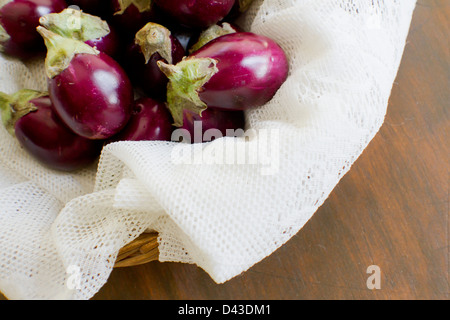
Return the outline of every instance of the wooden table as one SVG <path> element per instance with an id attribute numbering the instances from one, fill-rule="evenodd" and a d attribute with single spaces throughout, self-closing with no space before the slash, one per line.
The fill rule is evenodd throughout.
<path id="1" fill-rule="evenodd" d="M 193 265 L 154 262 L 141 266 L 114 270 L 108 282 L 93 299 L 174 299 L 283 299 L 287 300 L 310 299 L 450 299 L 449 276 L 449 159 L 450 97 L 449 93 L 450 63 L 449 42 L 450 18 L 450 2 L 446 0 L 420 0 L 415 12 L 403 60 L 392 93 L 385 123 L 380 132 L 335 189 L 326 202 L 300 232 L 280 249 L 245 273 L 221 285 L 215 284 L 205 272 Z M 379 266 L 380 289 L 368 289 L 368 278 L 378 273 L 367 273 L 368 266 Z"/>

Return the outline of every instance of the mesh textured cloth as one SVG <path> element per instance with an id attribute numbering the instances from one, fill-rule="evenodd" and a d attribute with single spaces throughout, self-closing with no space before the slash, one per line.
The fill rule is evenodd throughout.
<path id="1" fill-rule="evenodd" d="M 250 136 L 235 139 L 225 138 L 201 146 L 163 142 L 121 142 L 109 145 L 104 149 L 99 163 L 76 173 L 61 173 L 44 168 L 28 155 L 2 126 L 0 134 L 0 290 L 10 299 L 90 299 L 106 282 L 112 270 L 119 249 L 146 231 L 157 231 L 161 261 L 192 263 L 203 269 L 218 283 L 222 283 L 245 271 L 272 253 L 297 233 L 312 216 L 376 134 L 383 123 L 393 82 L 399 67 L 416 0 L 256 0 L 240 23 L 245 29 L 274 38 L 286 52 L 290 62 L 290 76 L 271 102 L 246 114 Z M 12 93 L 22 88 L 47 90 L 42 60 L 24 64 L 13 59 L 0 56 L 0 91 Z"/>

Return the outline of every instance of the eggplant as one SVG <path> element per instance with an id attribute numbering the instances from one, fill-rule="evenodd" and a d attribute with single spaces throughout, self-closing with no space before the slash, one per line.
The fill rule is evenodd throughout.
<path id="1" fill-rule="evenodd" d="M 183 26 L 176 22 L 171 16 L 167 14 L 161 9 L 157 5 L 153 5 L 152 9 L 154 13 L 152 19 L 147 22 L 152 22 L 157 23 L 165 27 L 170 30 L 172 36 L 176 37 L 186 52 L 195 39 L 198 39 L 199 35 L 203 30 L 201 29 L 194 29 Z"/>
<path id="2" fill-rule="evenodd" d="M 120 65 L 111 57 L 80 41 L 60 36 L 42 27 L 37 27 L 39 33 L 43 36 L 48 50 L 45 62 L 48 79 L 48 90 L 56 112 L 67 126 L 77 134 L 89 139 L 107 139 L 118 133 L 126 124 L 130 118 L 134 99 L 134 92 L 130 80 Z"/>
<path id="3" fill-rule="evenodd" d="M 111 21 L 116 27 L 123 38 L 133 39 L 137 31 L 138 31 L 147 23 L 151 21 L 158 21 L 158 13 L 153 5 L 153 0 L 108 0 L 112 9 L 113 14 L 111 20 Z"/>
<path id="4" fill-rule="evenodd" d="M 243 111 L 233 111 L 208 108 L 200 115 L 188 110 L 184 110 L 183 117 L 183 126 L 180 128 L 187 130 L 182 133 L 183 142 L 196 143 L 203 143 L 212 141 L 218 138 L 227 136 L 230 137 L 239 137 L 245 128 L 245 116 Z"/>
<path id="5" fill-rule="evenodd" d="M 268 37 L 247 32 L 238 32 L 219 37 L 208 43 L 193 54 L 185 58 L 175 66 L 159 61 L 158 64 L 169 79 L 167 95 L 167 104 L 177 126 L 183 126 L 183 110 L 188 109 L 200 115 L 206 108 L 215 108 L 231 110 L 246 110 L 258 107 L 272 99 L 275 94 L 287 78 L 289 67 L 285 53 L 277 43 Z"/>
<path id="6" fill-rule="evenodd" d="M 109 142 L 126 141 L 171 141 L 172 132 L 174 128 L 172 125 L 172 117 L 165 104 L 156 100 L 146 97 L 142 97 L 135 101 L 131 118 L 125 128 L 117 135 L 112 138 Z"/>
<path id="7" fill-rule="evenodd" d="M 118 55 L 120 45 L 119 37 L 114 28 L 111 28 L 107 22 L 96 16 L 79 11 L 74 9 L 68 8 L 59 13 L 54 13 L 43 16 L 39 20 L 40 24 L 49 30 L 55 33 L 68 38 L 72 38 L 86 43 L 100 51 L 113 57 Z"/>
<path id="8" fill-rule="evenodd" d="M 67 7 L 65 0 L 5 0 L 0 2 L 0 51 L 6 54 L 23 60 L 35 57 L 38 54 L 45 52 L 44 42 L 35 29 L 39 26 L 39 21 L 40 17 L 46 14 L 59 12 Z"/>
<path id="9" fill-rule="evenodd" d="M 120 59 L 121 53 L 121 41 L 119 35 L 113 26 L 109 26 L 109 33 L 103 37 L 86 40 L 85 43 L 110 56 L 115 59 Z"/>
<path id="10" fill-rule="evenodd" d="M 94 162 L 100 155 L 103 145 L 102 141 L 91 140 L 78 136 L 69 129 L 65 125 L 56 114 L 53 109 L 52 101 L 47 93 L 24 89 L 19 91 L 12 95 L 0 93 L 0 108 L 2 112 L 2 119 L 6 129 L 17 139 L 23 148 L 37 160 L 49 168 L 62 171 L 73 171 L 84 167 Z"/>
<path id="11" fill-rule="evenodd" d="M 242 31 L 240 28 L 230 23 L 225 22 L 223 23 L 214 24 L 199 34 L 198 38 L 191 38 L 191 42 L 192 42 L 189 46 L 189 53 L 191 54 L 213 40 L 221 36 Z"/>
<path id="12" fill-rule="evenodd" d="M 206 28 L 220 21 L 228 15 L 235 4 L 235 0 L 159 0 L 154 0 L 155 4 L 166 13 L 172 17 L 180 24 L 186 27 L 195 28 Z"/>
<path id="13" fill-rule="evenodd" d="M 172 36 L 170 31 L 162 25 L 150 22 L 137 32 L 134 43 L 128 48 L 125 59 L 122 63 L 135 86 L 140 88 L 146 95 L 161 101 L 165 100 L 167 88 L 168 79 L 164 73 L 162 73 L 157 64 L 159 60 L 169 63 L 178 63 L 185 55 L 185 51 L 183 47 L 176 37 Z"/>

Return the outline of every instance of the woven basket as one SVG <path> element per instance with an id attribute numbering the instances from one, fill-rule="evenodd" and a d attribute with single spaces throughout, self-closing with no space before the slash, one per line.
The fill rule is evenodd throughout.
<path id="1" fill-rule="evenodd" d="M 158 233 L 144 233 L 133 241 L 128 244 L 121 249 L 118 254 L 114 268 L 128 267 L 140 265 L 148 263 L 152 261 L 157 261 L 159 257 L 158 242 L 157 243 Z"/>

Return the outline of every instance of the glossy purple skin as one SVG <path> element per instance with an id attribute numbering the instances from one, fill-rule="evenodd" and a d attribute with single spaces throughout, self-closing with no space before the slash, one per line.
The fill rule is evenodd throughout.
<path id="1" fill-rule="evenodd" d="M 195 52 L 194 56 L 198 58 L 209 57 L 218 60 L 217 66 L 219 70 L 203 87 L 199 95 L 200 99 L 210 107 L 234 110 L 245 110 L 260 106 L 272 99 L 274 95 L 287 78 L 289 68 L 287 58 L 284 52 L 274 41 L 267 37 L 247 32 L 230 34 L 217 38 Z"/>
<path id="2" fill-rule="evenodd" d="M 110 1 L 111 11 L 113 12 L 112 16 L 110 20 L 122 37 L 130 39 L 133 39 L 136 33 L 149 22 L 152 21 L 156 22 L 158 14 L 153 7 L 149 10 L 144 12 L 140 12 L 132 3 L 122 14 L 115 14 L 120 10 L 120 6 L 118 0 L 106 0 Z"/>
<path id="3" fill-rule="evenodd" d="M 166 99 L 167 87 L 168 79 L 164 73 L 163 74 L 157 64 L 157 61 L 161 60 L 167 63 L 167 61 L 161 57 L 160 53 L 154 53 L 147 63 L 139 45 L 133 44 L 127 49 L 126 58 L 123 64 L 135 86 L 140 88 L 145 94 L 155 99 L 162 101 Z M 174 64 L 179 63 L 185 55 L 185 50 L 177 38 L 171 36 L 172 46 L 172 59 Z"/>
<path id="4" fill-rule="evenodd" d="M 65 0 L 15 0 L 3 6 L 0 10 L 0 23 L 11 38 L 2 44 L 3 48 L 5 54 L 22 59 L 28 59 L 33 57 L 38 53 L 44 53 L 46 49 L 42 38 L 35 29 L 39 26 L 39 18 L 45 14 L 54 13 L 59 13 L 67 7 Z"/>
<path id="5" fill-rule="evenodd" d="M 124 71 L 116 61 L 104 53 L 98 55 L 84 54 L 77 54 L 72 60 L 69 67 L 53 78 L 49 80 L 49 93 L 54 104 L 55 110 L 67 126 L 79 135 L 89 139 L 106 139 L 118 133 L 126 124 L 130 118 L 134 99 L 134 92 L 130 81 Z"/>
<path id="6" fill-rule="evenodd" d="M 110 56 L 114 58 L 117 58 L 119 54 L 120 50 L 120 38 L 117 32 L 114 28 L 110 26 L 110 33 L 102 38 L 89 40 L 85 42 L 85 43 Z"/>
<path id="7" fill-rule="evenodd" d="M 122 141 L 171 141 L 171 137 L 174 127 L 172 126 L 173 120 L 171 115 L 165 104 L 144 96 L 135 102 L 131 118 L 125 128 L 117 135 L 112 138 L 111 142 Z"/>
<path id="8" fill-rule="evenodd" d="M 53 110 L 51 99 L 47 96 L 34 99 L 30 101 L 38 110 L 29 113 L 18 120 L 15 125 L 15 135 L 22 146 L 35 158 L 45 165 L 53 169 L 64 171 L 73 171 L 84 167 L 95 161 L 99 156 L 101 152 L 103 144 L 101 141 L 97 141 L 86 139 L 75 134 L 65 126 Z"/>
<path id="9" fill-rule="evenodd" d="M 191 36 L 187 45 L 187 51 L 191 50 L 192 46 L 194 46 L 198 41 L 200 37 L 201 33 L 197 33 L 197 34 Z M 237 32 L 244 32 L 244 30 L 243 30 L 235 24 L 230 22 L 227 23 Z M 224 24 L 220 22 L 221 23 L 217 23 L 217 25 L 221 26 Z M 191 53 L 194 54 L 196 53 Z"/>
<path id="10" fill-rule="evenodd" d="M 170 15 L 182 25 L 193 28 L 206 28 L 220 21 L 228 15 L 235 3 L 235 0 L 155 0 L 155 3 L 165 12 Z"/>
<path id="11" fill-rule="evenodd" d="M 227 129 L 231 129 L 236 130 L 240 129 L 245 130 L 245 117 L 243 111 L 232 111 L 209 108 L 202 112 L 202 116 L 186 110 L 184 112 L 183 124 L 182 129 L 186 129 L 189 133 L 188 141 L 195 143 L 202 143 L 211 141 L 222 136 L 227 136 Z M 200 120 L 202 128 L 202 137 L 196 135 L 194 123 Z M 210 129 L 216 129 L 220 131 L 220 134 L 217 138 L 213 131 L 206 132 Z"/>

